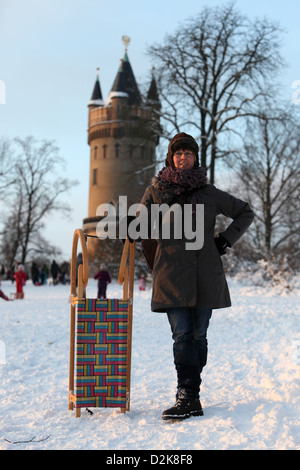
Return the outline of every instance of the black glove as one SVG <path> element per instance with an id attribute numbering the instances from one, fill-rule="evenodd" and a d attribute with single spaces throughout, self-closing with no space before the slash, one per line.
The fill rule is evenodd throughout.
<path id="1" fill-rule="evenodd" d="M 221 235 L 220 234 L 218 238 L 217 236 L 214 240 L 220 255 L 221 256 L 227 253 L 226 248 L 231 246 L 230 245 L 229 242 Z"/>

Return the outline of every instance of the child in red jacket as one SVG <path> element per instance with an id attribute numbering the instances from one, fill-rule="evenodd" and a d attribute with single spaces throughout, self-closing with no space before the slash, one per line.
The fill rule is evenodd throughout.
<path id="1" fill-rule="evenodd" d="M 27 277 L 26 272 L 25 274 L 23 265 L 19 264 L 17 272 L 14 274 L 14 278 L 16 282 L 16 298 L 19 299 L 23 299 L 24 297 L 23 287 L 26 283 Z"/>

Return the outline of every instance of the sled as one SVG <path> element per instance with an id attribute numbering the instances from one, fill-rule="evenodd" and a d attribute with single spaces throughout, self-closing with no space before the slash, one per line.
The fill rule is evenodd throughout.
<path id="1" fill-rule="evenodd" d="M 132 347 L 132 318 L 134 275 L 135 242 L 130 243 L 128 237 L 124 244 L 120 264 L 118 279 L 119 284 L 123 285 L 123 299 L 108 299 L 86 298 L 86 289 L 89 277 L 88 254 L 87 249 L 86 236 L 80 228 L 74 231 L 71 261 L 71 267 L 70 324 L 69 379 L 69 410 L 75 410 L 75 417 L 81 417 L 81 408 L 98 408 L 105 407 L 120 408 L 120 412 L 124 413 L 130 410 L 131 351 Z M 82 262 L 77 269 L 77 252 L 78 240 L 80 240 L 82 253 Z"/>
<path id="2" fill-rule="evenodd" d="M 17 293 L 10 293 L 10 300 L 20 299 L 24 299 L 24 292 L 21 292 Z"/>

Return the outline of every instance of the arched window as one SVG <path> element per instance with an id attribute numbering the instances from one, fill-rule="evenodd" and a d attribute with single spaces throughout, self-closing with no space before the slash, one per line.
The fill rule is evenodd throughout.
<path id="1" fill-rule="evenodd" d="M 145 149 L 144 145 L 140 145 L 140 158 L 143 159 L 145 155 Z"/>
<path id="2" fill-rule="evenodd" d="M 145 182 L 145 170 L 144 172 L 143 170 L 139 172 L 137 176 L 138 178 L 138 183 L 139 185 L 143 185 Z"/>
<path id="3" fill-rule="evenodd" d="M 118 158 L 119 156 L 120 144 L 116 143 L 115 146 L 115 157 Z"/>
<path id="4" fill-rule="evenodd" d="M 97 169 L 93 169 L 92 174 L 92 184 L 95 185 L 97 184 Z"/>
<path id="5" fill-rule="evenodd" d="M 134 154 L 134 146 L 131 144 L 129 144 L 129 157 L 132 158 L 133 158 Z"/>

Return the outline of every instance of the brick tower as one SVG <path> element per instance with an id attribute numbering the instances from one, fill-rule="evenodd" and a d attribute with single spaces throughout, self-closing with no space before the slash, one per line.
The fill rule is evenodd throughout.
<path id="1" fill-rule="evenodd" d="M 130 40 L 128 37 L 122 37 L 125 47 L 125 53 L 107 99 L 103 101 L 98 71 L 91 99 L 88 105 L 89 112 L 88 127 L 88 143 L 90 147 L 90 165 L 88 217 L 83 220 L 83 230 L 89 235 L 96 235 L 96 226 L 99 219 L 96 215 L 97 208 L 100 204 L 109 203 L 114 205 L 117 213 L 119 196 L 127 196 L 128 206 L 134 203 L 138 203 L 155 172 L 156 148 L 158 144 L 157 130 L 159 126 L 159 119 L 155 112 L 160 106 L 155 79 L 153 75 L 147 95 L 144 100 L 141 95 L 134 76 L 127 52 L 127 47 Z M 89 238 L 89 254 L 91 258 L 95 257 L 96 244 Z"/>

